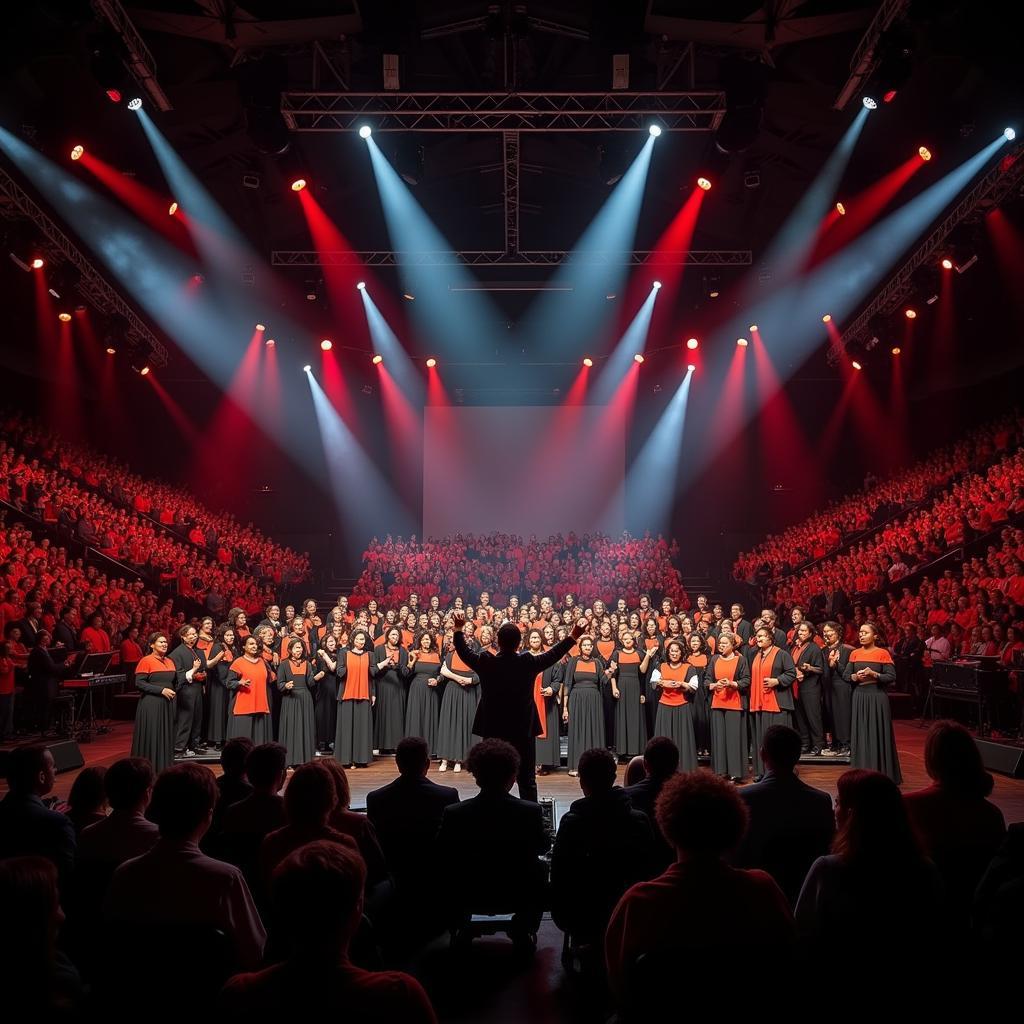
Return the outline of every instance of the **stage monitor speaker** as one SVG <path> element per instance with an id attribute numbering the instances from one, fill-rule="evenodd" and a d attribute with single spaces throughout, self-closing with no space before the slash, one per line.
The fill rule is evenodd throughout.
<path id="1" fill-rule="evenodd" d="M 975 738 L 976 745 L 981 755 L 983 763 L 986 769 L 1015 778 L 1024 778 L 1024 747 Z"/>
<path id="2" fill-rule="evenodd" d="M 50 751 L 53 757 L 57 774 L 82 768 L 85 763 L 79 744 L 71 739 L 63 741 L 56 741 L 44 744 Z M 6 774 L 6 762 L 11 748 L 0 752 L 0 778 Z"/>

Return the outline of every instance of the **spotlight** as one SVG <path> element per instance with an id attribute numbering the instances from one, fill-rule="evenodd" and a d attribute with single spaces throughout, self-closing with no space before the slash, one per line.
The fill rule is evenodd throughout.
<path id="1" fill-rule="evenodd" d="M 58 314 L 58 319 L 62 322 L 70 322 L 72 318 L 71 314 L 65 311 L 63 311 Z"/>
<path id="2" fill-rule="evenodd" d="M 300 192 L 306 187 L 307 183 L 306 178 L 298 177 L 292 181 L 290 187 L 293 192 Z"/>
<path id="3" fill-rule="evenodd" d="M 45 262 L 43 258 L 39 257 L 36 257 L 32 259 L 30 264 L 33 269 L 40 269 L 44 266 Z"/>
<path id="4" fill-rule="evenodd" d="M 662 283 L 656 279 L 652 285 L 653 290 L 658 290 L 662 287 Z"/>
<path id="5" fill-rule="evenodd" d="M 634 361 L 638 364 L 642 364 L 644 361 L 644 356 L 640 353 L 634 354 Z"/>
<path id="6" fill-rule="evenodd" d="M 952 269 L 954 264 L 952 260 L 948 258 L 944 258 L 941 262 L 942 268 L 948 270 Z"/>
<path id="7" fill-rule="evenodd" d="M 894 356 L 898 356 L 901 352 L 901 348 L 898 346 L 894 346 L 891 351 Z"/>
<path id="8" fill-rule="evenodd" d="M 174 216 L 178 209 L 178 204 L 176 201 L 172 201 L 168 208 L 168 216 Z"/>
<path id="9" fill-rule="evenodd" d="M 415 301 L 415 296 L 409 293 L 403 293 L 403 298 L 407 301 Z"/>
<path id="10" fill-rule="evenodd" d="M 268 338 L 265 343 L 266 348 L 271 348 L 275 347 L 275 338 Z"/>
<path id="11" fill-rule="evenodd" d="M 748 339 L 742 337 L 738 338 L 736 343 L 738 347 L 746 348 L 749 344 Z"/>
<path id="12" fill-rule="evenodd" d="M 751 333 L 755 333 L 759 330 L 758 325 L 752 323 L 749 327 L 749 330 Z"/>
<path id="13" fill-rule="evenodd" d="M 106 348 L 106 352 L 108 355 L 112 355 L 116 354 L 116 350 L 114 347 L 110 346 Z"/>
<path id="14" fill-rule="evenodd" d="M 870 96 L 863 96 L 862 102 L 864 107 L 869 110 L 876 110 L 878 105 L 876 100 Z"/>
<path id="15" fill-rule="evenodd" d="M 718 298 L 720 294 L 719 290 L 716 289 L 709 292 L 709 298 L 713 299 Z"/>
<path id="16" fill-rule="evenodd" d="M 589 368 L 593 367 L 593 362 L 592 358 L 588 356 L 583 359 L 583 366 Z"/>
<path id="17" fill-rule="evenodd" d="M 82 313 L 86 312 L 87 308 L 84 303 L 78 303 L 75 307 L 75 313 Z"/>
<path id="18" fill-rule="evenodd" d="M 851 365 L 855 370 L 860 371 L 862 367 L 861 363 L 856 360 L 851 361 Z"/>
<path id="19" fill-rule="evenodd" d="M 1014 141 L 1016 137 L 1016 133 L 1015 129 L 1011 127 L 1004 128 L 1003 136 L 1009 141 Z"/>
<path id="20" fill-rule="evenodd" d="M 431 369 L 435 368 L 437 363 L 435 358 L 431 357 L 426 360 L 426 366 Z"/>
<path id="21" fill-rule="evenodd" d="M 692 337 L 687 340 L 686 345 L 687 349 L 692 351 L 697 350 L 699 346 L 699 342 L 697 338 Z"/>
<path id="22" fill-rule="evenodd" d="M 258 332 L 263 332 L 267 329 L 263 323 L 257 323 L 255 326 L 255 330 Z"/>
<path id="23" fill-rule="evenodd" d="M 373 365 L 380 365 L 383 361 L 383 356 L 379 354 L 375 354 L 372 359 Z"/>
<path id="24" fill-rule="evenodd" d="M 826 314 L 822 316 L 822 322 L 827 324 L 831 322 L 832 318 L 831 314 Z"/>
<path id="25" fill-rule="evenodd" d="M 930 150 L 926 146 L 922 146 L 918 148 L 918 153 L 921 159 L 927 162 L 931 160 L 932 154 Z"/>
<path id="26" fill-rule="evenodd" d="M 655 138 L 659 137 L 662 133 L 662 129 L 659 125 L 655 124 L 651 124 L 649 127 L 649 134 Z"/>
<path id="27" fill-rule="evenodd" d="M 150 372 L 150 368 L 148 365 L 144 365 L 139 371 L 141 376 L 147 376 Z M 137 109 L 136 107 L 131 109 Z"/>
<path id="28" fill-rule="evenodd" d="M 359 281 L 356 286 L 358 290 L 362 291 L 365 290 L 366 286 L 365 282 Z"/>
<path id="29" fill-rule="evenodd" d="M 696 365 L 692 363 L 687 364 L 687 373 L 693 373 L 696 369 Z"/>
<path id="30" fill-rule="evenodd" d="M 840 216 L 845 216 L 846 212 L 845 205 L 840 201 L 835 204 L 835 208 L 837 212 Z"/>
<path id="31" fill-rule="evenodd" d="M 711 189 L 711 183 L 709 179 L 702 176 L 697 178 L 697 184 L 700 189 L 707 191 Z"/>
<path id="32" fill-rule="evenodd" d="M 362 125 L 359 129 L 359 136 L 364 140 L 369 138 L 372 133 L 372 128 L 368 125 Z"/>
<path id="33" fill-rule="evenodd" d="M 195 273 L 191 279 L 193 284 L 198 285 L 202 284 L 204 281 L 204 276 L 200 273 Z"/>
<path id="34" fill-rule="evenodd" d="M 320 344 L 321 349 L 326 352 L 331 350 L 333 346 L 331 339 L 323 339 Z"/>
<path id="35" fill-rule="evenodd" d="M 311 364 L 307 364 L 303 366 L 303 372 L 307 373 L 307 374 L 311 372 Z"/>
<path id="36" fill-rule="evenodd" d="M 905 315 L 907 319 L 914 320 L 917 316 L 917 312 L 912 308 L 907 308 L 905 311 Z"/>
<path id="37" fill-rule="evenodd" d="M 367 384 L 362 386 L 361 391 L 365 395 L 370 395 L 374 394 L 372 385 Z"/>
<path id="38" fill-rule="evenodd" d="M 895 98 L 897 94 L 897 90 L 891 89 L 884 93 L 883 98 L 883 102 L 887 104 L 891 103 Z"/>
<path id="39" fill-rule="evenodd" d="M 110 101 L 116 103 L 120 103 L 122 96 L 121 91 L 115 88 L 111 88 L 104 91 Z"/>
<path id="40" fill-rule="evenodd" d="M 139 97 L 134 97 L 130 100 L 129 100 L 127 105 L 129 110 L 136 111 L 142 108 L 142 99 Z"/>
<path id="41" fill-rule="evenodd" d="M 79 144 L 72 148 L 70 155 L 72 161 L 77 161 L 84 155 L 84 147 Z"/>

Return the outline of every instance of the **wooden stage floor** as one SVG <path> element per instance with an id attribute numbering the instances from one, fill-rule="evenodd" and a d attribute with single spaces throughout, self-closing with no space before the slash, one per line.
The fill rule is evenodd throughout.
<path id="1" fill-rule="evenodd" d="M 896 721 L 895 734 L 904 778 L 903 791 L 912 791 L 930 784 L 924 769 L 923 749 L 926 732 L 910 722 Z M 109 733 L 96 736 L 92 742 L 80 746 L 87 765 L 109 765 L 130 752 L 132 722 L 114 722 Z M 354 808 L 363 805 L 366 793 L 393 780 L 397 774 L 393 757 L 381 757 L 368 768 L 349 771 Z M 1024 781 L 996 774 L 992 799 L 1001 808 L 1008 823 L 1024 819 Z M 577 779 L 569 777 L 565 769 L 538 779 L 540 796 L 555 799 L 556 821 L 572 801 L 581 796 Z M 846 765 L 803 765 L 798 772 L 805 781 L 835 795 L 835 784 Z M 473 795 L 477 789 L 469 773 L 438 772 L 435 763 L 429 776 L 435 781 L 457 787 L 464 796 Z M 67 772 L 58 776 L 54 794 L 65 798 L 77 772 Z"/>

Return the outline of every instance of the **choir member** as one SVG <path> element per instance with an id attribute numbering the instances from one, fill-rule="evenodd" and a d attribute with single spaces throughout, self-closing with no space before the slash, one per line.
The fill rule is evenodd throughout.
<path id="1" fill-rule="evenodd" d="M 491 626 L 483 626 L 480 631 L 478 644 L 480 652 L 488 652 L 492 654 L 497 654 L 497 647 L 495 637 L 495 629 Z"/>
<path id="2" fill-rule="evenodd" d="M 217 726 L 210 722 L 213 712 L 211 705 L 214 681 L 217 674 L 215 666 L 224 658 L 223 653 L 214 654 L 213 649 L 216 639 L 214 635 L 214 619 L 206 615 L 200 622 L 196 647 L 201 652 L 205 662 L 204 670 L 196 675 L 203 684 L 203 723 L 202 734 L 206 745 L 218 742 L 217 736 L 211 736 L 211 728 L 217 732 Z M 223 728 L 224 722 L 218 732 L 219 742 L 223 742 Z"/>
<path id="3" fill-rule="evenodd" d="M 247 617 L 245 612 L 239 608 L 230 610 L 227 621 L 234 627 L 239 643 L 252 634 L 247 622 Z"/>
<path id="4" fill-rule="evenodd" d="M 235 633 L 233 627 L 226 624 L 218 630 L 207 659 L 208 673 L 207 687 L 209 711 L 207 729 L 207 740 L 220 750 L 226 738 L 230 693 L 225 684 L 231 664 L 238 655 L 235 646 Z"/>
<path id="5" fill-rule="evenodd" d="M 402 646 L 408 650 L 412 650 L 417 634 L 417 616 L 410 612 L 405 615 L 403 620 L 402 637 Z"/>
<path id="6" fill-rule="evenodd" d="M 317 676 L 322 677 L 322 669 L 315 676 L 312 664 L 306 659 L 301 642 L 297 640 L 290 642 L 287 657 L 280 664 L 277 675 L 277 687 L 282 696 L 282 706 L 280 720 L 279 741 L 288 751 L 287 762 L 288 766 L 296 766 L 314 758 L 317 750 L 316 733 L 316 721 L 313 695 L 317 682 Z"/>
<path id="7" fill-rule="evenodd" d="M 716 774 L 730 778 L 735 782 L 740 782 L 746 774 L 747 758 L 747 742 L 745 716 L 745 698 L 750 685 L 750 677 L 746 661 L 735 652 L 732 634 L 723 634 L 717 654 L 711 657 L 705 673 L 705 684 L 712 695 L 710 715 L 711 743 L 711 768 Z"/>
<path id="8" fill-rule="evenodd" d="M 759 781 L 765 771 L 761 756 L 762 741 L 767 729 L 774 725 L 783 725 L 792 727 L 794 706 L 793 686 L 796 680 L 796 669 L 791 657 L 786 651 L 775 646 L 773 632 L 763 625 L 755 635 L 757 648 L 750 665 L 749 711 L 751 716 L 751 741 L 753 749 L 755 779 Z"/>
<path id="9" fill-rule="evenodd" d="M 383 635 L 383 642 L 374 648 L 371 672 L 373 676 L 376 701 L 374 708 L 374 750 L 382 752 L 394 752 L 405 733 L 406 699 L 406 680 L 408 661 L 408 655 L 402 644 L 402 630 L 394 625 L 386 629 Z"/>
<path id="10" fill-rule="evenodd" d="M 461 772 L 463 762 L 477 738 L 473 737 L 472 728 L 479 700 L 479 676 L 470 669 L 453 647 L 446 649 L 440 668 L 440 676 L 447 680 L 441 699 L 437 740 L 437 753 L 441 760 L 439 771 L 446 771 L 451 763 L 454 772 Z"/>
<path id="11" fill-rule="evenodd" d="M 859 628 L 860 648 L 851 651 L 843 679 L 853 686 L 851 733 L 851 767 L 883 772 L 898 785 L 903 782 L 894 738 L 889 698 L 886 691 L 895 681 L 896 676 L 894 663 L 888 651 L 877 645 L 877 628 L 872 622 L 863 622 Z"/>
<path id="12" fill-rule="evenodd" d="M 665 658 L 651 673 L 652 686 L 659 694 L 654 730 L 654 736 L 666 736 L 672 739 L 679 751 L 679 769 L 685 772 L 698 770 L 698 760 L 692 710 L 694 697 L 700 690 L 704 672 L 684 660 L 682 642 L 673 639 L 666 647 Z"/>
<path id="13" fill-rule="evenodd" d="M 709 756 L 711 747 L 710 713 L 711 705 L 711 693 L 706 686 L 700 686 L 692 699 L 692 713 L 694 721 L 694 735 L 699 755 Z M 686 659 L 688 664 L 698 669 L 703 677 L 709 662 L 709 649 L 703 636 L 698 632 L 692 632 L 685 640 Z M 679 643 L 681 638 L 666 638 L 665 646 L 674 639 Z"/>
<path id="14" fill-rule="evenodd" d="M 564 702 L 563 719 L 568 725 L 568 759 L 569 775 L 577 776 L 580 756 L 588 749 L 607 747 L 601 691 L 604 663 L 594 653 L 594 639 L 585 634 L 578 641 L 579 655 L 570 658 L 565 668 Z"/>
<path id="15" fill-rule="evenodd" d="M 321 752 L 329 752 L 333 750 L 337 728 L 338 700 L 338 678 L 337 674 L 340 645 L 332 626 L 332 632 L 327 635 L 317 651 L 316 662 L 322 675 L 318 682 L 315 693 L 315 708 L 317 747 Z"/>
<path id="16" fill-rule="evenodd" d="M 664 656 L 664 639 L 659 633 L 657 627 L 657 619 L 653 616 L 648 616 L 644 621 L 642 629 L 642 638 L 643 646 L 646 651 L 653 651 L 652 660 L 660 662 Z"/>
<path id="17" fill-rule="evenodd" d="M 821 650 L 814 640 L 815 632 L 813 626 L 805 620 L 799 623 L 795 632 L 791 655 L 796 671 L 796 682 L 794 686 L 797 728 L 801 736 L 802 752 L 817 756 L 821 754 L 824 743 L 824 734 L 822 722 L 822 704 L 821 683 L 824 670 L 824 658 Z"/>
<path id="18" fill-rule="evenodd" d="M 271 682 L 276 681 L 277 673 L 281 660 L 286 657 L 287 643 L 297 637 L 293 631 L 279 642 L 276 634 L 270 626 L 257 627 L 255 635 L 260 644 L 260 655 L 264 662 Z M 271 712 L 271 735 L 275 737 L 279 734 L 279 727 L 282 695 L 275 685 L 271 685 L 269 696 Z M 302 621 L 293 617 L 292 623 Z M 300 637 L 306 650 L 304 638 Z"/>
<path id="19" fill-rule="evenodd" d="M 339 651 L 337 673 L 339 684 L 339 705 L 334 754 L 336 760 L 345 767 L 365 767 L 373 760 L 373 732 L 372 711 L 375 700 L 371 671 L 372 663 L 371 642 L 367 632 L 355 629 L 351 634 L 350 646 Z"/>
<path id="20" fill-rule="evenodd" d="M 830 690 L 832 714 L 832 741 L 830 752 L 840 756 L 848 756 L 850 752 L 853 686 L 845 679 L 845 671 L 853 648 L 842 642 L 841 628 L 838 623 L 829 620 L 823 627 L 825 666 L 824 686 Z"/>
<path id="21" fill-rule="evenodd" d="M 561 762 L 560 739 L 560 696 L 563 668 L 557 663 L 536 675 L 534 682 L 534 699 L 542 729 L 535 741 L 537 775 L 547 775 L 550 769 L 557 769 Z M 552 628 L 548 626 L 543 629 L 530 629 L 527 638 L 527 651 L 537 657 L 552 645 L 544 645 L 544 631 Z"/>
<path id="22" fill-rule="evenodd" d="M 606 673 L 611 681 L 613 698 L 616 702 L 615 731 L 615 747 L 618 757 L 626 760 L 643 752 L 648 739 L 645 705 L 646 701 L 644 678 L 650 665 L 651 655 L 646 651 L 642 656 L 636 648 L 634 635 L 627 630 L 622 636 L 621 645 L 614 651 Z"/>
<path id="23" fill-rule="evenodd" d="M 135 672 L 135 685 L 141 694 L 137 708 L 131 751 L 131 756 L 148 758 L 157 773 L 174 763 L 175 711 L 177 668 L 167 655 L 169 645 L 167 635 L 162 632 L 155 632 L 148 637 L 149 653 L 138 662 Z"/>
<path id="24" fill-rule="evenodd" d="M 252 740 L 256 746 L 272 741 L 272 727 L 268 694 L 273 677 L 271 668 L 261 653 L 260 642 L 256 637 L 250 635 L 244 640 L 242 656 L 232 662 L 226 685 L 234 694 L 230 710 L 227 734 L 228 739 L 244 736 Z"/>
<path id="25" fill-rule="evenodd" d="M 432 758 L 437 756 L 437 735 L 439 712 L 438 685 L 440 677 L 440 658 L 432 635 L 428 632 L 421 635 L 417 646 L 409 655 L 406 671 L 409 681 L 405 727 L 405 734 L 409 736 L 419 736 L 425 740 Z"/>
<path id="26" fill-rule="evenodd" d="M 176 717 L 175 755 L 193 756 L 201 745 L 202 717 L 203 706 L 202 681 L 197 678 L 205 669 L 205 657 L 197 648 L 198 632 L 194 626 L 186 625 L 179 630 L 180 643 L 171 653 L 170 657 L 176 668 L 178 675 L 176 685 L 177 696 L 175 701 Z"/>

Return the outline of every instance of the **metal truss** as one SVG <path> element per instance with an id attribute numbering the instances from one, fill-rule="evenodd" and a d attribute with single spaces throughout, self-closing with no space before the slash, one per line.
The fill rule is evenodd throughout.
<path id="1" fill-rule="evenodd" d="M 884 0 L 867 29 L 851 59 L 849 76 L 832 107 L 836 110 L 842 110 L 853 96 L 867 83 L 877 64 L 876 50 L 881 37 L 890 26 L 909 6 L 909 0 Z"/>
<path id="2" fill-rule="evenodd" d="M 510 257 L 519 252 L 519 230 L 520 144 L 519 131 L 505 131 L 503 135 L 504 176 L 505 254 Z"/>
<path id="3" fill-rule="evenodd" d="M 656 121 L 664 131 L 707 132 L 716 130 L 726 110 L 725 94 L 719 90 L 702 91 L 658 92 L 530 93 L 526 92 L 430 93 L 292 91 L 283 93 L 281 111 L 287 123 L 299 132 L 346 132 L 368 123 L 374 131 L 467 132 L 542 131 L 573 132 L 638 131 Z"/>
<path id="4" fill-rule="evenodd" d="M 156 65 L 151 53 L 126 12 L 118 0 L 92 0 L 93 9 L 108 22 L 121 39 L 126 49 L 126 66 L 137 82 L 146 92 L 160 111 L 168 111 L 173 108 L 156 78 Z"/>
<path id="5" fill-rule="evenodd" d="M 76 267 L 81 276 L 76 288 L 78 292 L 100 312 L 109 315 L 119 314 L 127 322 L 126 341 L 131 345 L 147 350 L 149 362 L 158 367 L 168 363 L 168 351 L 147 325 L 100 273 L 89 259 L 71 241 L 54 222 L 24 191 L 2 166 L 0 166 L 0 194 L 10 205 L 6 207 L 8 214 L 12 208 L 32 222 L 46 240 L 44 250 L 56 263 L 58 256 Z"/>
<path id="6" fill-rule="evenodd" d="M 875 296 L 865 309 L 847 326 L 828 354 L 829 363 L 836 363 L 844 350 L 853 343 L 866 340 L 869 336 L 871 322 L 875 317 L 892 314 L 902 303 L 912 288 L 912 276 L 917 269 L 934 258 L 951 232 L 962 222 L 981 215 L 996 206 L 1016 188 L 1024 184 L 1024 147 L 1019 146 L 1010 154 L 1006 154 L 957 204 Z"/>
<path id="7" fill-rule="evenodd" d="M 347 251 L 273 250 L 271 254 L 271 265 L 277 267 L 339 267 L 415 265 L 424 266 L 557 266 L 567 262 L 598 266 L 643 265 L 656 261 L 658 265 L 675 266 L 734 267 L 751 266 L 752 250 L 719 250 L 604 252 L 578 252 L 558 250 L 528 250 L 511 253 L 499 250 L 434 251 L 424 252 L 366 251 L 359 252 Z"/>

